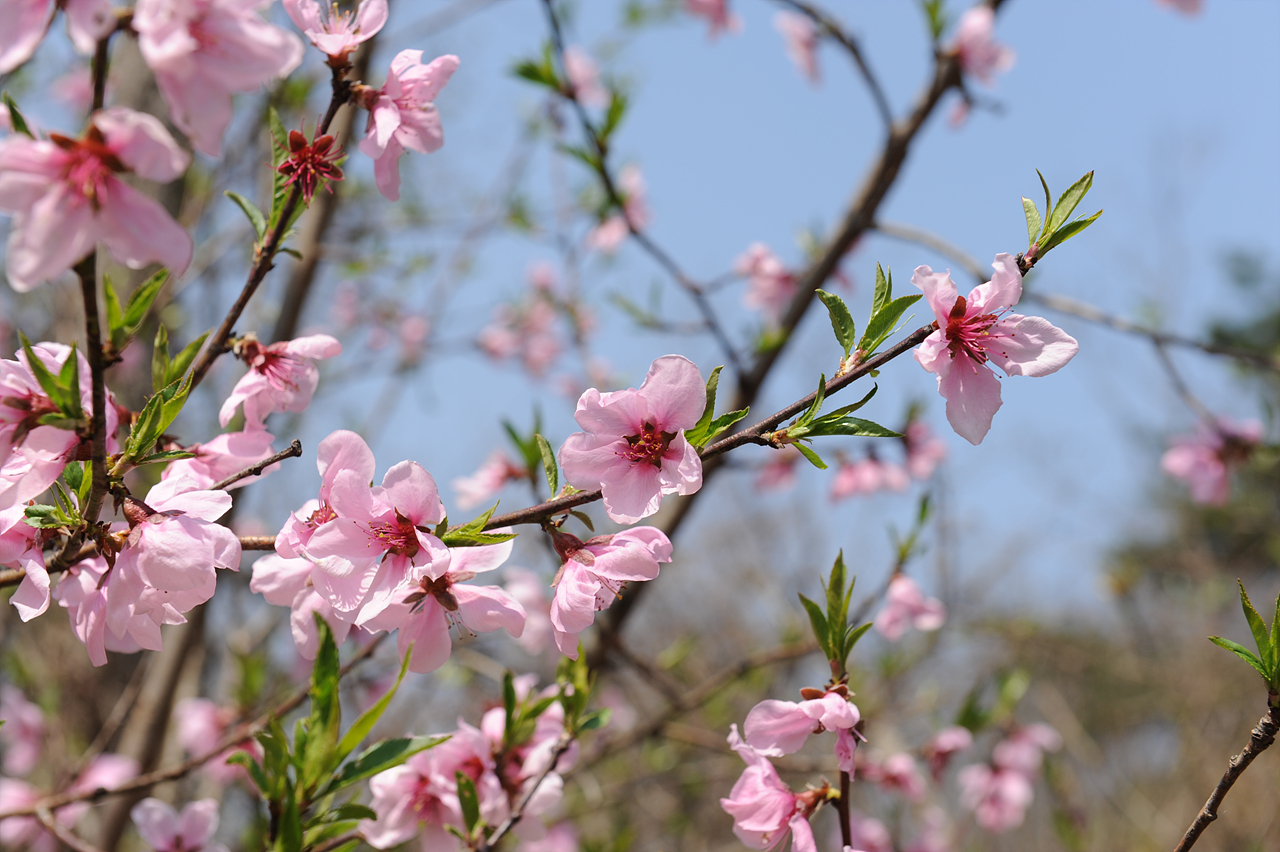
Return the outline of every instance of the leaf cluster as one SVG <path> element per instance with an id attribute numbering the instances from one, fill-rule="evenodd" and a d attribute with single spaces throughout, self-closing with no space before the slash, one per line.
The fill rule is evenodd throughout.
<path id="1" fill-rule="evenodd" d="M 1275 613 L 1269 630 L 1250 600 L 1242 582 L 1238 580 L 1241 604 L 1258 652 L 1256 655 L 1240 644 L 1218 636 L 1209 637 L 1211 642 L 1235 654 L 1256 670 L 1266 683 L 1272 703 L 1280 703 L 1280 597 L 1277 598 Z"/>
<path id="2" fill-rule="evenodd" d="M 1028 231 L 1029 246 L 1026 253 L 1027 258 L 1036 262 L 1055 247 L 1083 231 L 1102 214 L 1101 210 L 1090 216 L 1068 221 L 1069 217 L 1091 188 L 1094 172 L 1090 171 L 1064 191 L 1056 202 L 1051 202 L 1051 194 L 1044 176 L 1037 170 L 1045 196 L 1044 218 L 1033 201 L 1024 196 L 1022 200 Z"/>
<path id="3" fill-rule="evenodd" d="M 447 517 L 437 526 L 433 533 L 448 547 L 459 547 L 482 546 L 497 544 L 514 539 L 517 533 L 488 533 L 483 530 L 499 504 L 495 503 L 490 509 L 467 523 L 450 528 Z"/>
<path id="4" fill-rule="evenodd" d="M 917 294 L 893 298 L 891 270 L 887 275 L 881 265 L 877 264 L 875 284 L 872 307 L 866 328 L 861 338 L 856 337 L 856 324 L 847 306 L 839 296 L 823 290 L 815 291 L 827 308 L 834 333 L 844 352 L 840 373 L 874 354 L 884 342 L 898 330 L 900 320 L 907 309 L 923 296 Z"/>
<path id="5" fill-rule="evenodd" d="M 841 681 L 847 674 L 847 661 L 850 653 L 858 641 L 872 626 L 870 622 L 857 626 L 848 621 L 848 612 L 856 577 L 850 576 L 846 585 L 846 572 L 842 550 L 836 558 L 827 581 L 823 586 L 825 609 L 802 594 L 798 596 L 809 618 L 812 630 L 820 648 L 829 661 L 834 681 Z"/>
<path id="6" fill-rule="evenodd" d="M 109 276 L 103 274 L 103 290 L 106 316 L 109 332 L 108 342 L 104 348 L 104 357 L 110 362 L 117 360 L 137 333 L 160 291 L 169 278 L 168 269 L 162 269 L 134 289 L 123 309 Z"/>
<path id="7" fill-rule="evenodd" d="M 694 447 L 700 449 L 747 416 L 749 408 L 729 412 L 718 417 L 714 416 L 719 377 L 724 366 L 717 366 L 712 372 L 706 384 L 706 401 L 703 413 L 694 427 L 685 431 L 685 439 Z"/>
<path id="8" fill-rule="evenodd" d="M 821 470 L 828 466 L 808 444 L 814 437 L 829 436 L 887 437 L 901 437 L 901 434 L 869 420 L 850 416 L 870 401 L 879 389 L 877 384 L 859 401 L 819 416 L 826 394 L 826 376 L 821 374 L 815 398 L 809 408 L 792 423 L 776 434 L 788 443 L 793 443 L 806 459 Z"/>
<path id="9" fill-rule="evenodd" d="M 55 407 L 57 411 L 41 414 L 35 423 L 63 429 L 84 432 L 90 421 L 81 406 L 79 359 L 74 345 L 57 374 L 52 373 L 34 351 L 28 338 L 20 332 L 20 341 L 29 368 L 47 397 Z"/>

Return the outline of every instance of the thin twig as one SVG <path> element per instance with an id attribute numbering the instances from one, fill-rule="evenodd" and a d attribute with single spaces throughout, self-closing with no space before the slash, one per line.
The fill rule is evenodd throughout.
<path id="1" fill-rule="evenodd" d="M 103 852 L 103 851 L 76 836 L 70 829 L 58 823 L 52 812 L 47 808 L 37 807 L 35 814 L 37 820 L 63 844 L 78 852 Z"/>
<path id="2" fill-rule="evenodd" d="M 301 457 L 303 450 L 300 440 L 294 439 L 288 448 L 273 455 L 210 486 L 209 490 L 222 490 L 233 484 L 251 476 L 261 475 L 265 469 L 285 459 Z"/>
<path id="3" fill-rule="evenodd" d="M 553 771 L 561 758 L 573 743 L 573 735 L 566 729 L 561 735 L 553 751 L 551 759 L 533 784 L 529 786 L 512 809 L 508 818 L 495 829 L 494 833 L 474 848 L 476 852 L 490 852 L 501 840 L 522 818 L 525 810 L 540 786 Z"/>
<path id="4" fill-rule="evenodd" d="M 86 354 L 92 377 L 91 451 L 92 455 L 92 485 L 89 498 L 82 515 L 91 526 L 98 519 L 108 486 L 107 456 L 105 366 L 102 354 L 101 330 L 96 281 L 96 251 L 82 259 L 75 267 L 80 283 L 85 315 L 86 337 Z"/>
<path id="5" fill-rule="evenodd" d="M 1271 706 L 1267 715 L 1262 717 L 1251 733 L 1249 742 L 1241 752 L 1231 758 L 1227 769 L 1210 796 L 1187 830 L 1174 852 L 1186 852 L 1192 848 L 1209 824 L 1218 818 L 1218 809 L 1226 795 L 1239 777 L 1258 755 L 1272 745 L 1280 728 L 1280 707 Z"/>

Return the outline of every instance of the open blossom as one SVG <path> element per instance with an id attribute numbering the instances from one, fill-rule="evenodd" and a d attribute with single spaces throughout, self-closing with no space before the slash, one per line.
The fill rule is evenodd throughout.
<path id="1" fill-rule="evenodd" d="M 630 163 L 621 169 L 618 179 L 618 188 L 623 204 L 623 211 L 614 213 L 594 227 L 585 237 L 585 244 L 588 249 L 602 252 L 607 255 L 613 255 L 630 234 L 631 227 L 641 231 L 649 225 L 650 214 L 646 199 L 646 188 L 640 169 Z"/>
<path id="2" fill-rule="evenodd" d="M 1043 751 L 1055 751 L 1061 747 L 1061 737 L 1052 727 L 1042 724 L 1034 724 L 1019 728 L 994 747 L 991 765 L 977 764 L 964 767 L 957 776 L 961 789 L 961 803 L 974 812 L 976 821 L 990 832 L 1001 833 L 1021 825 L 1034 796 L 1033 783 L 1035 773 L 1039 772 Z"/>
<path id="3" fill-rule="evenodd" d="M 7 775 L 22 776 L 30 772 L 39 762 L 46 727 L 43 714 L 39 707 L 26 699 L 22 691 L 8 684 L 0 685 L 0 719 L 5 723 L 0 728 L 0 741 L 4 746 L 3 770 Z"/>
<path id="4" fill-rule="evenodd" d="M 743 728 L 747 743 L 760 754 L 768 756 L 781 756 L 799 751 L 810 734 L 832 731 L 837 735 L 835 751 L 840 760 L 840 770 L 852 773 L 854 769 L 853 758 L 857 735 L 853 730 L 860 720 L 858 707 L 850 702 L 843 686 L 834 690 L 819 694 L 818 690 L 808 691 L 814 695 L 798 703 L 771 699 L 760 702 L 748 713 Z"/>
<path id="5" fill-rule="evenodd" d="M 23 580 L 10 600 L 23 621 L 29 621 L 47 610 L 50 600 L 50 579 L 45 564 L 39 531 L 25 522 L 25 504 L 20 503 L 0 511 L 0 567 L 22 569 L 24 573 Z M 0 739 L 4 736 L 4 728 L 0 727 Z"/>
<path id="6" fill-rule="evenodd" d="M 1230 491 L 1229 475 L 1231 470 L 1247 461 L 1264 437 L 1264 427 L 1258 420 L 1250 420 L 1239 424 L 1219 417 L 1212 429 L 1202 426 L 1196 435 L 1176 437 L 1160 461 L 1164 472 L 1187 482 L 1192 500 L 1201 504 L 1222 506 L 1227 502 Z"/>
<path id="7" fill-rule="evenodd" d="M 459 508 L 469 510 L 487 503 L 495 497 L 508 481 L 526 479 L 528 475 L 526 471 L 516 466 L 502 450 L 494 450 L 474 474 L 466 477 L 455 478 L 452 483 Z"/>
<path id="8" fill-rule="evenodd" d="M 184 449 L 194 454 L 192 458 L 173 461 L 163 471 L 162 480 L 181 479 L 190 484 L 186 490 L 204 490 L 223 480 L 252 466 L 272 455 L 273 436 L 261 428 L 253 428 L 251 424 L 243 431 L 222 434 L 203 444 L 195 444 Z M 248 477 L 231 484 L 228 489 L 238 488 L 258 480 L 279 468 L 277 463 L 265 469 L 262 474 Z"/>
<path id="9" fill-rule="evenodd" d="M 284 0 L 284 6 L 291 19 L 305 34 L 312 44 L 327 55 L 331 64 L 340 66 L 346 63 L 351 52 L 382 29 L 388 19 L 388 5 L 386 0 L 362 0 L 354 14 L 349 11 L 341 11 L 336 3 L 323 6 L 315 0 Z"/>
<path id="10" fill-rule="evenodd" d="M 301 412 L 308 406 L 318 384 L 319 372 L 313 361 L 333 357 L 341 353 L 341 344 L 332 336 L 317 334 L 265 346 L 252 337 L 246 336 L 235 346 L 235 353 L 251 368 L 238 382 L 222 406 L 219 415 L 220 425 L 227 426 L 237 409 L 243 402 L 246 424 L 260 429 L 268 415 L 278 411 Z"/>
<path id="11" fill-rule="evenodd" d="M 964 73 L 977 78 L 985 85 L 990 86 L 996 73 L 1004 73 L 1013 67 L 1016 57 L 1012 49 L 995 41 L 994 36 L 995 13 L 988 5 L 977 5 L 969 8 L 962 14 L 956 31 L 953 49 L 958 56 Z"/>
<path id="12" fill-rule="evenodd" d="M 935 273 L 927 266 L 916 267 L 911 282 L 923 291 L 927 302 L 934 312 L 938 328 L 915 351 L 915 359 L 928 371 L 937 374 L 939 392 L 947 400 L 946 413 L 953 430 L 975 445 L 983 440 L 1001 403 L 1000 382 L 987 362 L 992 361 L 1008 375 L 1045 376 L 1063 367 L 1078 351 L 1077 341 L 1042 318 L 1007 313 L 1021 298 L 1022 278 L 1014 258 L 1003 252 L 995 257 L 993 279 L 973 289 L 967 298 L 959 295 L 948 273 Z"/>
<path id="13" fill-rule="evenodd" d="M 7 74 L 30 59 L 46 33 L 54 4 L 49 0 L 0 0 L 0 21 L 5 21 L 0 31 L 0 74 Z M 56 5 L 64 10 L 67 20 L 68 34 L 73 44 L 80 53 L 92 54 L 99 39 L 110 33 L 115 28 L 116 18 L 109 0 L 62 0 Z"/>
<path id="14" fill-rule="evenodd" d="M 264 20 L 257 11 L 270 5 L 271 0 L 137 0 L 132 22 L 143 58 L 153 73 L 175 124 L 189 136 L 196 149 L 211 156 L 219 155 L 222 136 L 232 117 L 231 93 L 254 91 L 271 79 L 285 77 L 300 64 L 304 48 L 299 37 Z"/>
<path id="15" fill-rule="evenodd" d="M 578 655 L 578 635 L 594 622 L 595 612 L 608 608 L 616 598 L 624 583 L 652 580 L 658 576 L 660 562 L 671 562 L 672 544 L 664 533 L 654 527 L 635 527 L 612 535 L 600 536 L 584 541 L 555 529 L 552 533 L 556 548 L 563 562 L 553 583 L 556 589 L 550 612 L 556 643 L 562 653 L 575 660 Z"/>
<path id="16" fill-rule="evenodd" d="M 275 170 L 285 176 L 284 187 L 296 184 L 300 188 L 303 204 L 310 205 L 316 189 L 322 184 L 332 194 L 332 183 L 343 179 L 343 172 L 337 164 L 345 154 L 341 148 L 334 145 L 334 137 L 328 134 L 320 135 L 318 126 L 310 143 L 303 132 L 290 130 L 288 136 L 288 154 Z"/>
<path id="17" fill-rule="evenodd" d="M 329 504 L 335 480 L 340 472 L 351 471 L 358 481 L 371 482 L 376 468 L 376 461 L 366 442 L 356 433 L 345 430 L 337 430 L 322 440 L 317 447 L 317 467 L 322 479 L 317 499 L 308 501 L 297 511 L 290 514 L 275 540 L 276 553 L 285 558 L 300 558 L 315 529 L 337 516 Z"/>
<path id="18" fill-rule="evenodd" d="M 95 112 L 84 138 L 76 140 L 52 133 L 47 141 L 14 134 L 0 141 L 0 210 L 14 215 L 6 255 L 6 272 L 13 288 L 24 293 L 67 270 L 101 244 L 120 262 L 135 269 L 159 262 L 179 274 L 187 268 L 193 252 L 191 237 L 159 203 L 126 184 L 119 176 L 128 171 L 148 180 L 166 182 L 179 177 L 190 160 L 156 118 L 122 107 Z"/>
<path id="19" fill-rule="evenodd" d="M 569 46 L 564 50 L 563 57 L 566 75 L 574 97 L 582 105 L 593 108 L 603 108 L 609 105 L 609 92 L 601 85 L 599 71 L 595 62 L 585 50 L 576 46 Z"/>
<path id="20" fill-rule="evenodd" d="M 742 26 L 740 19 L 728 10 L 728 0 L 685 0 L 685 9 L 689 14 L 707 19 L 709 24 L 708 38 L 715 38 L 722 32 L 737 32 L 741 30 Z"/>
<path id="21" fill-rule="evenodd" d="M 886 594 L 885 605 L 876 616 L 873 623 L 876 630 L 892 642 L 901 638 L 910 627 L 926 632 L 938 630 L 946 620 L 945 606 L 938 600 L 933 598 L 926 599 L 918 584 L 905 574 L 899 574 L 890 581 Z"/>
<path id="22" fill-rule="evenodd" d="M 291 607 L 290 627 L 299 655 L 306 660 L 314 660 L 318 651 L 320 642 L 314 615 L 319 614 L 330 627 L 336 644 L 346 641 L 358 613 L 337 610 L 317 591 L 312 581 L 313 570 L 318 570 L 312 561 L 301 558 L 288 558 L 275 554 L 269 554 L 254 561 L 250 591 L 263 595 L 269 604 Z"/>
<path id="23" fill-rule="evenodd" d="M 744 305 L 752 309 L 761 311 L 770 322 L 776 323 L 785 311 L 798 289 L 797 279 L 783 264 L 776 254 L 764 244 L 758 242 L 753 244 L 735 260 L 734 273 L 748 279 L 748 286 L 743 298 Z"/>
<path id="24" fill-rule="evenodd" d="M 821 75 L 817 60 L 817 51 L 819 40 L 817 29 L 811 17 L 793 11 L 783 10 L 775 15 L 773 23 L 774 27 L 783 37 L 788 56 L 804 76 L 812 83 L 819 83 Z"/>
<path id="25" fill-rule="evenodd" d="M 696 492 L 702 485 L 702 463 L 696 449 L 686 441 L 683 432 L 697 424 L 705 405 L 705 385 L 695 364 L 680 355 L 666 355 L 655 360 L 640 388 L 603 393 L 592 387 L 580 396 L 574 416 L 586 432 L 573 433 L 560 448 L 560 459 L 567 481 L 577 489 L 602 490 L 605 509 L 611 520 L 631 524 L 658 511 L 663 495 L 674 493 L 686 495 Z"/>
<path id="26" fill-rule="evenodd" d="M 425 154 L 438 150 L 444 143 L 442 128 L 434 100 L 459 66 L 459 58 L 453 55 L 440 56 L 424 66 L 421 50 L 402 50 L 392 61 L 386 82 L 382 89 L 374 93 L 375 100 L 368 107 L 370 114 L 367 133 L 360 145 L 360 150 L 375 160 L 375 178 L 379 191 L 389 200 L 398 201 L 400 179 L 398 161 L 405 149 Z"/>
<path id="27" fill-rule="evenodd" d="M 831 486 L 830 497 L 835 501 L 858 495 L 872 494 L 882 490 L 904 491 L 909 483 L 906 470 L 897 464 L 882 461 L 870 455 L 860 459 L 852 460 L 842 459 Z"/>
<path id="28" fill-rule="evenodd" d="M 219 820 L 219 800 L 211 798 L 190 802 L 179 813 L 171 805 L 155 798 L 145 798 L 133 807 L 130 814 L 142 839 L 156 852 L 226 852 L 226 846 L 209 842 L 216 831 Z"/>
<path id="29" fill-rule="evenodd" d="M 915 757 L 905 752 L 898 752 L 890 755 L 881 762 L 869 762 L 865 769 L 864 777 L 885 789 L 898 791 L 909 801 L 918 802 L 925 796 L 925 782 L 916 765 Z"/>
<path id="30" fill-rule="evenodd" d="M 923 751 L 935 780 L 940 778 L 951 758 L 959 752 L 968 749 L 973 743 L 973 735 L 968 729 L 961 726 L 950 726 L 938 732 L 925 746 Z"/>
<path id="31" fill-rule="evenodd" d="M 760 753 L 742 740 L 734 724 L 728 739 L 730 746 L 747 762 L 747 767 L 731 789 L 729 797 L 720 799 L 721 806 L 734 820 L 734 833 L 742 843 L 752 849 L 763 850 L 775 849 L 790 835 L 794 852 L 818 852 L 808 818 L 820 802 L 818 795 L 822 791 L 810 791 L 797 796 L 782 782 L 772 764 Z"/>

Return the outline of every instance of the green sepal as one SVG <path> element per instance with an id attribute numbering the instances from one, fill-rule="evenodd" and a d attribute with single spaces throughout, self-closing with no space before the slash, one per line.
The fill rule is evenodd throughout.
<path id="1" fill-rule="evenodd" d="M 829 467 L 814 450 L 802 442 L 797 442 L 792 445 L 804 456 L 804 458 L 816 467 L 824 470 Z"/>
<path id="2" fill-rule="evenodd" d="M 260 243 L 265 237 L 267 226 L 266 218 L 260 209 L 250 200 L 244 196 L 231 190 L 225 190 L 224 195 L 234 202 L 244 213 L 250 222 Z"/>
<path id="3" fill-rule="evenodd" d="M 559 472 L 554 451 L 544 436 L 535 432 L 534 437 L 543 469 L 549 488 L 549 493 L 553 498 L 559 491 Z"/>
<path id="4" fill-rule="evenodd" d="M 21 134 L 33 139 L 35 137 L 24 117 L 13 98 L 5 91 L 1 97 L 9 115 L 11 127 L 14 133 Z"/>
<path id="5" fill-rule="evenodd" d="M 832 293 L 819 289 L 816 294 L 827 308 L 835 337 L 843 349 L 846 358 L 851 354 L 857 340 L 856 331 L 856 324 L 847 306 L 840 297 Z"/>

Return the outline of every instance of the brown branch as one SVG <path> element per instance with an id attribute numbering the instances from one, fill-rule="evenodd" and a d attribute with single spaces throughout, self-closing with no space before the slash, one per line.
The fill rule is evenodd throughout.
<path id="1" fill-rule="evenodd" d="M 209 490 L 222 490 L 233 484 L 251 476 L 261 475 L 265 469 L 285 459 L 301 457 L 303 450 L 300 440 L 294 439 L 288 448 L 272 455 L 253 465 L 209 486 Z"/>
<path id="2" fill-rule="evenodd" d="M 239 539 L 242 549 L 246 551 L 269 551 L 274 550 L 275 544 L 275 536 L 240 536 Z"/>
<path id="3" fill-rule="evenodd" d="M 475 852 L 491 852 L 501 840 L 523 817 L 524 811 L 540 786 L 553 771 L 561 758 L 573 743 L 574 739 L 570 731 L 564 730 L 555 746 L 551 759 L 532 785 L 526 790 L 514 806 L 508 818 L 496 828 L 493 834 L 474 847 Z"/>
<path id="4" fill-rule="evenodd" d="M 1272 745 L 1280 728 L 1280 707 L 1272 706 L 1251 732 L 1250 739 L 1243 751 L 1231 758 L 1228 768 L 1210 796 L 1187 830 L 1174 852 L 1186 852 L 1192 848 L 1209 824 L 1218 818 L 1218 809 L 1226 795 L 1239 777 L 1258 755 Z"/>
<path id="5" fill-rule="evenodd" d="M 52 812 L 47 808 L 37 807 L 35 814 L 36 819 L 63 844 L 78 852 L 103 852 L 101 850 L 78 837 L 68 828 L 58 823 Z"/>
<path id="6" fill-rule="evenodd" d="M 89 498 L 82 515 L 90 526 L 98 519 L 108 486 L 107 456 L 105 366 L 102 351 L 102 343 L 96 277 L 96 253 L 91 253 L 74 266 L 80 281 L 85 316 L 86 336 L 86 354 L 92 377 L 91 395 L 93 408 L 91 420 L 92 485 Z"/>

